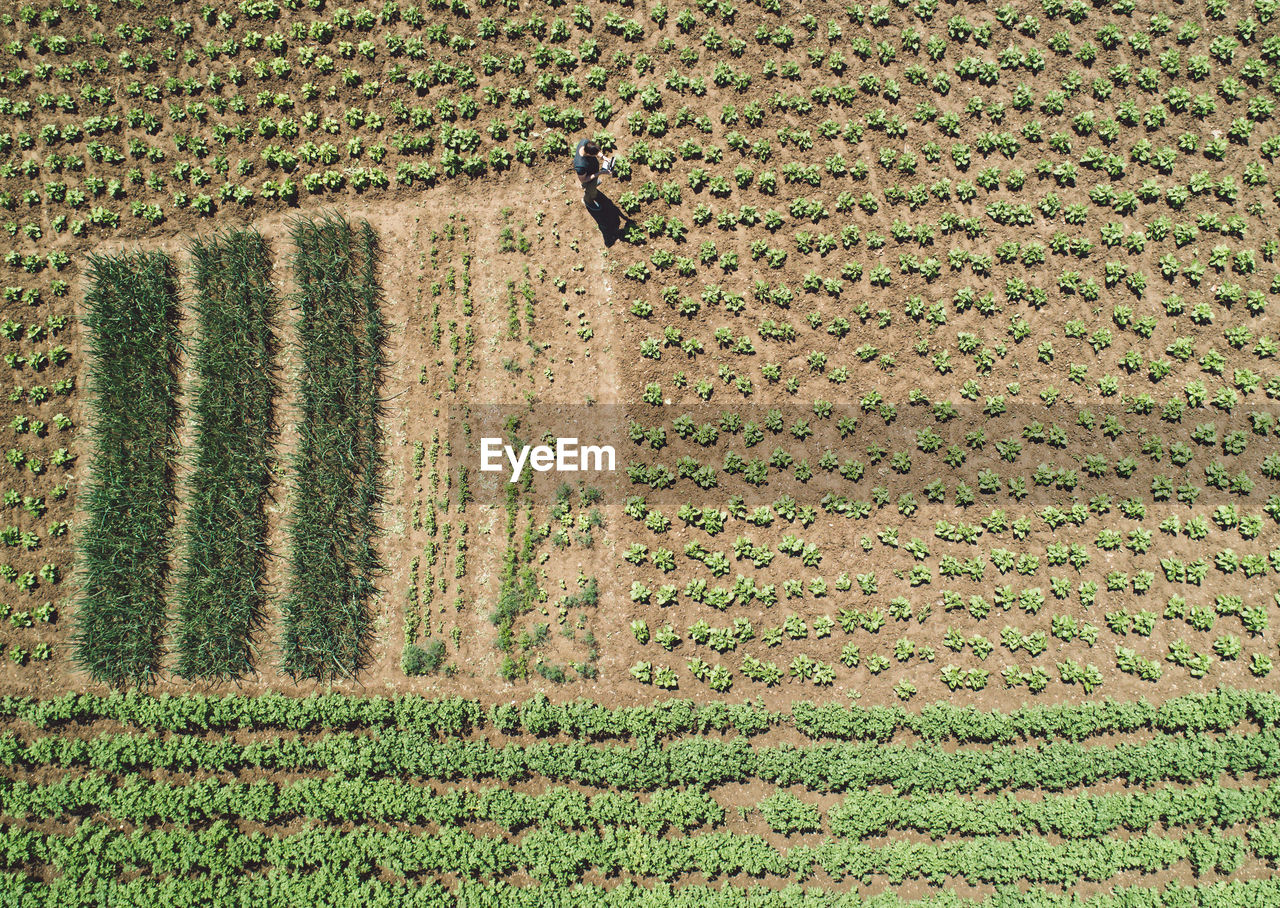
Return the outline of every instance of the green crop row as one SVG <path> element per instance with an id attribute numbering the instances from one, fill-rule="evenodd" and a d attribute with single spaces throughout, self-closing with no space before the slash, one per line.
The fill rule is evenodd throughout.
<path id="1" fill-rule="evenodd" d="M 1136 785 L 1209 781 L 1227 773 L 1272 778 L 1280 774 L 1280 732 L 1271 729 L 1251 735 L 1180 735 L 1091 747 L 1071 742 L 950 752 L 938 745 L 825 744 L 799 748 L 789 745 L 751 747 L 745 740 L 688 739 L 659 747 L 649 742 L 633 747 L 546 742 L 497 746 L 487 740 L 431 741 L 418 730 L 384 729 L 375 736 L 339 731 L 310 742 L 296 739 L 242 744 L 228 738 L 156 737 L 128 734 L 106 734 L 91 738 L 49 736 L 26 741 L 11 734 L 0 736 L 0 766 L 35 768 L 43 766 L 84 767 L 109 773 L 265 770 L 282 771 L 328 771 L 356 778 L 414 776 L 445 781 L 468 779 L 513 782 L 540 777 L 557 782 L 639 791 L 688 785 L 710 786 L 757 780 L 821 792 L 848 792 L 889 785 L 898 793 L 935 792 L 967 793 L 1041 789 L 1051 792 L 1121 780 Z"/>
<path id="2" fill-rule="evenodd" d="M 470 821 L 488 821 L 512 831 L 545 824 L 574 828 L 620 826 L 637 827 L 658 835 L 670 827 L 685 832 L 698 827 L 721 825 L 725 811 L 710 795 L 698 790 L 662 789 L 641 800 L 636 794 L 605 791 L 590 796 L 568 787 L 554 786 L 537 795 L 497 786 L 476 791 L 457 788 L 437 791 L 430 787 L 392 779 L 305 778 L 286 784 L 267 779 L 246 783 L 210 778 L 174 783 L 134 777 L 118 780 L 96 772 L 85 776 L 66 776 L 51 784 L 35 785 L 19 780 L 0 779 L 0 812 L 10 817 L 32 817 L 63 821 L 71 816 L 97 814 L 139 826 L 247 820 L 265 824 L 289 823 L 295 816 L 323 823 L 399 823 L 457 825 Z"/>
<path id="3" fill-rule="evenodd" d="M 540 693 L 525 701 L 484 707 L 478 701 L 460 698 L 432 699 L 416 695 L 359 697 L 336 694 L 298 698 L 272 693 L 261 696 L 152 695 L 132 690 L 103 695 L 70 693 L 58 698 L 0 697 L 0 717 L 45 729 L 104 720 L 165 732 L 190 733 L 254 728 L 312 732 L 337 729 L 411 727 L 426 735 L 450 737 L 482 732 L 503 735 L 563 736 L 583 741 L 614 739 L 650 740 L 727 731 L 750 737 L 779 726 L 792 727 L 811 740 L 890 741 L 897 735 L 913 735 L 930 742 L 1012 743 L 1039 739 L 1081 741 L 1096 736 L 1148 730 L 1164 734 L 1229 731 L 1243 725 L 1251 729 L 1273 729 L 1280 723 L 1280 696 L 1269 691 L 1220 688 L 1206 693 L 1185 695 L 1156 706 L 1144 700 L 1130 702 L 1104 701 L 1025 707 L 1004 713 L 935 702 L 914 713 L 900 707 L 868 707 L 797 702 L 791 712 L 774 712 L 756 704 L 696 703 L 686 699 L 664 699 L 647 706 L 610 708 L 584 699 L 556 704 Z"/>
<path id="4" fill-rule="evenodd" d="M 110 257 L 90 256 L 85 320 L 92 360 L 90 381 L 93 461 L 83 503 L 90 517 L 78 541 L 83 590 L 79 604 L 76 659 L 96 680 L 144 682 L 160 668 L 174 498 L 172 463 L 176 440 L 177 288 L 173 266 L 166 255 L 142 253 Z"/>
<path id="5" fill-rule="evenodd" d="M 191 908 L 207 905 L 277 905 L 300 908 L 322 905 L 340 908 L 487 908 L 500 905 L 504 908 L 1272 908 L 1280 898 L 1280 881 L 1256 879 L 1188 886 L 1173 882 L 1161 888 L 1131 886 L 1089 896 L 1037 887 L 1024 891 L 1014 887 L 999 887 L 997 893 L 975 901 L 946 892 L 908 901 L 890 892 L 870 898 L 795 884 L 779 889 L 756 884 L 747 887 L 734 885 L 646 886 L 628 880 L 606 886 L 591 884 L 515 886 L 504 881 L 460 881 L 455 889 L 429 879 L 385 881 L 308 869 L 301 871 L 276 870 L 267 876 L 135 877 L 125 882 L 114 879 L 62 877 L 47 881 L 17 873 L 0 873 L 0 885 L 18 908 L 36 908 L 43 905 L 96 906 L 106 903 L 123 908 L 152 908 L 157 905 Z"/>
<path id="6" fill-rule="evenodd" d="M 360 826 L 348 831 L 308 826 L 293 834 L 244 833 L 224 822 L 198 831 L 179 829 L 125 831 L 89 820 L 69 835 L 17 828 L 0 829 L 0 865 L 15 870 L 27 865 L 43 865 L 64 873 L 109 878 L 137 869 L 148 875 L 251 874 L 260 870 L 321 868 L 353 875 L 413 876 L 455 874 L 471 879 L 494 879 L 522 871 L 541 883 L 573 884 L 587 872 L 669 882 L 691 873 L 714 879 L 740 874 L 806 879 L 821 870 L 837 880 L 925 880 L 938 886 L 951 880 L 1002 885 L 1018 882 L 1070 885 L 1083 881 L 1102 882 L 1124 872 L 1154 873 L 1189 861 L 1196 872 L 1234 873 L 1249 850 L 1244 836 L 1192 834 L 1180 840 L 1141 834 L 1125 839 L 1091 839 L 1054 844 L 1040 837 L 981 838 L 941 844 L 897 842 L 876 847 L 852 840 L 777 848 L 759 835 L 716 832 L 667 839 L 634 829 L 602 833 L 536 829 L 515 841 L 445 827 L 427 836 L 411 831 Z"/>
<path id="7" fill-rule="evenodd" d="M 727 811 L 709 794 L 699 789 L 658 788 L 642 800 L 636 793 L 591 792 L 555 785 L 535 793 L 497 786 L 476 790 L 458 787 L 442 790 L 396 779 L 306 778 L 287 783 L 264 779 L 249 783 L 210 778 L 175 783 L 131 776 L 120 780 L 95 772 L 82 776 L 67 775 L 45 785 L 0 778 L 0 813 L 17 818 L 64 822 L 75 816 L 97 815 L 136 826 L 246 821 L 282 825 L 296 818 L 325 823 L 401 823 L 458 826 L 476 820 L 514 831 L 536 826 L 574 828 L 636 827 L 657 835 L 670 828 L 685 833 L 697 828 L 722 826 Z M 833 837 L 859 840 L 911 830 L 934 838 L 1036 834 L 1078 840 L 1130 832 L 1156 832 L 1178 828 L 1228 828 L 1241 823 L 1256 827 L 1280 817 L 1280 792 L 1273 786 L 1230 789 L 1214 783 L 1182 789 L 1168 788 L 1121 793 L 1052 795 L 1042 800 L 1018 798 L 1006 793 L 990 798 L 933 795 L 905 798 L 879 791 L 851 792 L 829 812 L 827 827 Z M 758 806 L 771 829 L 781 834 L 823 831 L 820 808 L 780 791 Z"/>
<path id="8" fill-rule="evenodd" d="M 178 592 L 180 623 L 178 672 L 188 678 L 238 677 L 252 669 L 252 635 L 260 623 L 265 596 L 263 573 L 266 551 L 264 506 L 271 478 L 271 444 L 276 383 L 274 373 L 274 326 L 277 304 L 271 281 L 272 267 L 269 246 L 257 232 L 238 231 L 192 244 L 196 311 L 200 331 L 194 358 L 198 378 L 194 399 L 196 462 L 190 490 L 190 510 L 185 524 L 186 552 Z"/>
<path id="9" fill-rule="evenodd" d="M 302 416 L 294 460 L 294 487 L 289 529 L 290 549 L 289 592 L 284 602 L 284 668 L 294 676 L 324 677 L 353 676 L 367 656 L 369 625 L 368 603 L 379 566 L 373 543 L 377 512 L 382 496 L 378 419 L 383 407 L 379 393 L 386 331 L 380 309 L 381 292 L 376 279 L 378 251 L 375 233 L 366 221 L 357 231 L 339 217 L 298 222 L 293 229 L 294 252 L 293 267 L 299 289 Z"/>
<path id="10" fill-rule="evenodd" d="M 1144 832 L 1190 825 L 1228 827 L 1244 822 L 1252 826 L 1276 817 L 1280 807 L 1280 791 L 1274 787 L 1222 788 L 1215 780 L 1212 784 L 1107 794 L 1049 795 L 1040 800 L 1020 799 L 1005 792 L 993 798 L 963 798 L 950 793 L 906 798 L 878 791 L 852 791 L 828 815 L 831 834 L 855 839 L 898 831 L 913 831 L 933 837 L 1007 835 L 1029 832 L 1077 839 L 1109 835 L 1125 830 Z"/>

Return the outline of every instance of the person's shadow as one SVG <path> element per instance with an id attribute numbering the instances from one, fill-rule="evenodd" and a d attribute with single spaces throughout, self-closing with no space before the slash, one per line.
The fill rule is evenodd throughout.
<path id="1" fill-rule="evenodd" d="M 632 223 L 609 198 L 602 193 L 598 193 L 596 200 L 599 206 L 597 210 L 587 209 L 588 214 L 594 219 L 601 232 L 605 247 L 611 247 L 622 236 L 624 229 Z"/>

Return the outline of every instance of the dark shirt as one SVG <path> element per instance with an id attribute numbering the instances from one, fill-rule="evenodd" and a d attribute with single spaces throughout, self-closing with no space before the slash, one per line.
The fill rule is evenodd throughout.
<path id="1" fill-rule="evenodd" d="M 585 154 L 583 150 L 587 140 L 583 140 L 577 146 L 575 150 L 575 155 L 573 159 L 573 166 L 576 173 L 580 176 L 593 176 L 599 173 L 599 162 L 595 156 Z"/>

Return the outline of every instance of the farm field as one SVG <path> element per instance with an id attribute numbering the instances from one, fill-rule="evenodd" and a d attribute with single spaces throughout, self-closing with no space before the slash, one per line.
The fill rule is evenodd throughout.
<path id="1" fill-rule="evenodd" d="M 467 905 L 1272 906 L 1280 903 L 1276 659 L 1280 658 L 1280 324 L 1278 320 L 1280 12 L 1273 0 L 810 3 L 325 0 L 46 0 L 0 9 L 0 372 L 6 372 L 0 496 L 0 890 L 5 904 Z M 566 440 L 612 448 L 614 470 L 482 469 L 485 438 L 512 448 Z M 587 136 L 615 161 L 595 213 L 585 208 L 569 158 Z"/>

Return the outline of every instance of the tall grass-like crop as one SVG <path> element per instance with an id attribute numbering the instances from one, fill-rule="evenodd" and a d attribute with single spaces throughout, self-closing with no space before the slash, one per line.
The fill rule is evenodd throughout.
<path id="1" fill-rule="evenodd" d="M 164 254 L 139 253 L 108 257 L 90 256 L 85 322 L 89 336 L 92 463 L 84 502 L 90 518 L 78 542 L 82 591 L 77 612 L 75 641 L 77 662 L 96 679 L 113 683 L 148 681 L 160 667 L 166 612 L 165 588 L 168 573 L 174 503 L 173 459 L 176 445 L 177 289 L 173 265 Z"/>
<path id="2" fill-rule="evenodd" d="M 298 337 L 301 365 L 301 417 L 293 463 L 288 592 L 283 604 L 285 670 L 293 675 L 321 678 L 354 675 L 366 659 L 369 633 L 369 607 L 379 566 L 374 544 L 382 494 L 379 419 L 383 408 L 379 393 L 386 331 L 381 311 L 381 292 L 377 281 L 378 251 L 375 233 L 366 222 L 355 229 L 338 217 L 298 222 L 292 232 L 295 251 L 293 266 L 298 288 Z"/>
<path id="3" fill-rule="evenodd" d="M 271 281 L 272 265 L 269 244 L 255 231 L 237 231 L 209 240 L 197 240 L 191 245 L 199 335 L 193 358 L 198 381 L 194 394 L 195 466 L 189 487 L 190 508 L 184 527 L 185 551 L 177 595 L 180 620 L 177 641 L 179 674 L 189 678 L 235 678 L 253 670 L 254 633 L 261 625 L 267 592 L 264 585 L 267 528 L 265 510 L 272 475 L 273 405 L 277 390 L 274 365 L 277 300 Z"/>

